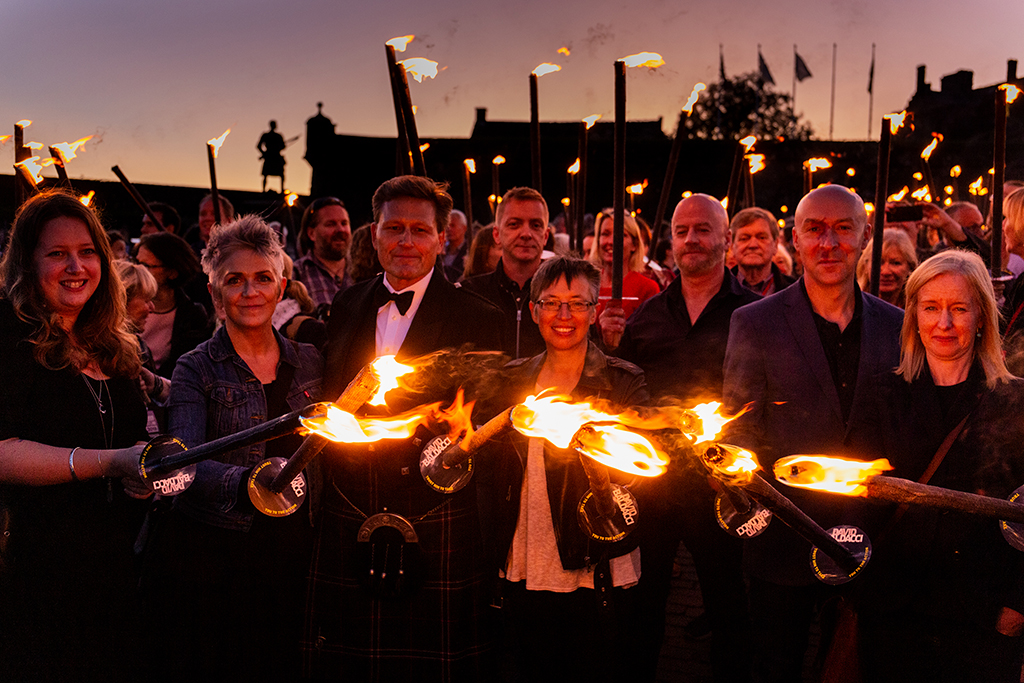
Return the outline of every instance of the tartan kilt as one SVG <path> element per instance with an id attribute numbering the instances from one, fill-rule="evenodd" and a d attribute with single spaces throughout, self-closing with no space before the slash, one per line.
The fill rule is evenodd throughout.
<path id="1" fill-rule="evenodd" d="M 307 599 L 307 616 L 303 641 L 304 675 L 311 680 L 392 681 L 474 681 L 494 678 L 490 666 L 491 636 L 488 592 L 474 481 L 456 494 L 446 495 L 433 491 L 421 480 L 418 467 L 421 439 L 411 439 L 373 448 L 357 447 L 325 453 L 324 505 L 317 528 Z M 384 511 L 408 518 L 418 534 L 422 575 L 415 590 L 398 598 L 376 598 L 365 587 L 366 564 L 360 560 L 368 545 L 357 542 L 357 533 L 367 516 Z"/>

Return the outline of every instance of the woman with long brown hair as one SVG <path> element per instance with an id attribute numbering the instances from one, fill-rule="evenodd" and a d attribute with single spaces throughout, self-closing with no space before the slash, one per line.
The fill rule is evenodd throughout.
<path id="1" fill-rule="evenodd" d="M 146 412 L 137 379 L 140 366 L 138 347 L 127 323 L 125 293 L 112 262 L 108 237 L 95 214 L 69 194 L 50 191 L 27 200 L 16 217 L 0 267 L 0 525 L 0 680 L 131 681 L 136 675 L 137 631 L 132 548 L 145 506 L 132 498 L 147 495 L 138 478 L 139 442 L 146 439 Z"/>

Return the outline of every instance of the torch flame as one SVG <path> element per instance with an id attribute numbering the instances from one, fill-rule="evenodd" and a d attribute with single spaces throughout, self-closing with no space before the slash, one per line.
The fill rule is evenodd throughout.
<path id="1" fill-rule="evenodd" d="M 91 135 L 71 143 L 64 142 L 52 145 L 53 148 L 59 151 L 64 162 L 72 160 L 77 157 L 77 152 L 87 141 L 91 140 L 93 136 Z"/>
<path id="2" fill-rule="evenodd" d="M 650 69 L 654 69 L 666 64 L 660 54 L 653 52 L 642 52 L 636 54 L 627 56 L 619 60 L 624 63 L 627 67 L 646 67 Z"/>
<path id="3" fill-rule="evenodd" d="M 418 426 L 426 420 L 426 416 L 420 410 L 389 418 L 358 418 L 330 403 L 326 414 L 300 419 L 306 429 L 335 442 L 348 443 L 368 443 L 386 439 L 403 439 L 412 436 Z"/>
<path id="4" fill-rule="evenodd" d="M 893 469 L 888 460 L 881 459 L 868 462 L 835 457 L 812 455 L 793 455 L 777 460 L 773 468 L 776 479 L 790 486 L 850 495 L 862 495 L 867 491 L 863 484 L 866 479 L 880 474 L 884 471 Z"/>
<path id="5" fill-rule="evenodd" d="M 950 170 L 950 177 L 956 178 L 961 175 L 962 170 L 960 165 L 954 165 Z"/>
<path id="6" fill-rule="evenodd" d="M 577 451 L 605 465 L 630 474 L 648 477 L 655 477 L 664 473 L 668 464 L 668 459 L 646 438 L 619 425 L 589 424 L 582 427 L 577 433 L 573 441 L 573 445 Z"/>
<path id="7" fill-rule="evenodd" d="M 211 139 L 207 141 L 207 144 L 212 146 L 214 158 L 217 158 L 221 145 L 223 144 L 228 134 L 229 134 L 231 130 L 229 127 L 220 137 Z"/>
<path id="8" fill-rule="evenodd" d="M 31 141 L 24 143 L 24 146 L 30 149 L 39 150 L 44 148 L 44 144 L 36 141 Z"/>
<path id="9" fill-rule="evenodd" d="M 424 76 L 432 79 L 436 78 L 438 71 L 438 62 L 421 57 L 417 57 L 399 61 L 398 64 L 403 66 L 406 72 L 414 78 L 418 82 L 422 83 Z"/>
<path id="10" fill-rule="evenodd" d="M 297 193 L 288 191 L 290 192 L 286 192 L 285 198 L 285 202 L 287 206 L 292 207 L 294 206 L 298 198 Z"/>
<path id="11" fill-rule="evenodd" d="M 421 153 L 426 151 L 426 150 L 430 148 L 430 143 L 423 143 L 419 145 L 419 149 Z"/>
<path id="12" fill-rule="evenodd" d="M 95 190 L 90 190 L 87 194 L 79 197 L 79 201 L 86 207 L 90 206 L 91 202 L 95 195 Z"/>
<path id="13" fill-rule="evenodd" d="M 562 67 L 559 65 L 551 63 L 542 63 L 535 68 L 532 72 L 535 76 L 540 77 L 550 73 L 560 71 Z"/>
<path id="14" fill-rule="evenodd" d="M 911 193 L 911 197 L 919 201 L 931 202 L 932 198 L 928 187 L 923 187 L 918 189 Z"/>
<path id="15" fill-rule="evenodd" d="M 699 97 L 700 92 L 706 89 L 706 85 L 701 82 L 697 82 L 694 86 L 686 102 L 682 108 L 682 111 L 688 115 L 692 114 L 693 108 Z"/>
<path id="16" fill-rule="evenodd" d="M 937 146 L 938 143 L 943 140 L 943 134 L 932 132 L 933 139 L 926 148 L 922 152 L 920 157 L 926 161 L 929 161 L 931 155 Z"/>
<path id="17" fill-rule="evenodd" d="M 562 205 L 567 207 L 570 205 L 571 201 L 569 197 L 562 197 L 560 201 Z"/>
<path id="18" fill-rule="evenodd" d="M 464 164 L 465 166 L 471 174 L 476 174 L 476 164 L 474 159 L 465 159 Z"/>
<path id="19" fill-rule="evenodd" d="M 537 396 L 529 396 L 522 403 L 515 406 L 511 414 L 513 425 L 518 432 L 530 437 L 545 438 L 559 448 L 569 448 L 574 435 L 584 424 L 596 422 L 613 423 L 640 429 L 662 429 L 674 426 L 668 412 L 657 412 L 646 418 L 633 411 L 616 414 L 606 412 L 594 407 L 591 402 L 573 402 L 569 396 L 542 393 Z"/>
<path id="20" fill-rule="evenodd" d="M 737 446 L 727 444 L 715 443 L 708 447 L 701 456 L 702 461 L 719 477 L 729 483 L 742 484 L 750 483 L 754 473 L 761 468 L 753 453 Z"/>
<path id="21" fill-rule="evenodd" d="M 498 165 L 502 164 L 506 162 L 506 158 L 501 155 L 498 155 L 492 159 L 492 164 L 497 165 Z"/>
<path id="22" fill-rule="evenodd" d="M 588 130 L 593 127 L 598 120 L 603 116 L 599 114 L 595 114 L 586 117 L 581 120 L 586 124 L 586 129 Z"/>
<path id="23" fill-rule="evenodd" d="M 32 125 L 32 121 L 27 119 L 23 120 L 17 121 L 15 125 L 19 127 L 24 128 L 29 126 Z"/>
<path id="24" fill-rule="evenodd" d="M 2 145 L 6 143 L 6 141 L 12 137 L 11 135 L 2 135 L 4 136 L 0 136 L 0 145 Z"/>
<path id="25" fill-rule="evenodd" d="M 14 164 L 18 166 L 25 168 L 31 175 L 34 183 L 38 185 L 43 179 L 41 175 L 42 168 L 52 164 L 52 157 L 50 160 L 51 164 L 41 163 L 39 156 L 34 156 Z"/>
<path id="26" fill-rule="evenodd" d="M 969 184 L 969 190 L 970 194 L 975 195 L 982 196 L 988 192 L 987 188 L 984 187 L 984 183 L 983 176 L 979 176 L 977 180 Z"/>
<path id="27" fill-rule="evenodd" d="M 749 153 L 755 144 L 757 140 L 756 136 L 752 135 L 749 135 L 739 140 L 739 144 L 744 145 L 744 153 Z"/>
<path id="28" fill-rule="evenodd" d="M 639 195 L 643 193 L 644 189 L 648 184 L 647 178 L 641 183 L 631 185 L 626 188 L 627 193 L 634 195 Z"/>
<path id="29" fill-rule="evenodd" d="M 1016 85 L 1010 84 L 1001 84 L 998 89 L 1005 91 L 1006 104 L 1012 104 L 1022 92 Z"/>
<path id="30" fill-rule="evenodd" d="M 380 382 L 380 386 L 372 398 L 366 402 L 371 405 L 386 405 L 384 397 L 387 392 L 399 387 L 398 378 L 414 371 L 415 367 L 397 362 L 394 355 L 388 355 L 377 358 L 371 365 Z"/>
<path id="31" fill-rule="evenodd" d="M 744 156 L 748 161 L 750 174 L 755 174 L 766 168 L 765 159 L 767 157 L 763 154 L 756 154 L 748 154 Z"/>
<path id="32" fill-rule="evenodd" d="M 892 202 L 897 202 L 902 200 L 909 192 L 909 187 L 905 186 L 899 191 L 889 196 L 887 201 Z"/>
<path id="33" fill-rule="evenodd" d="M 567 170 L 568 173 L 573 175 L 577 174 L 580 170 L 581 166 L 581 162 L 578 156 L 575 161 Z"/>
<path id="34" fill-rule="evenodd" d="M 719 402 L 710 402 L 697 405 L 683 412 L 679 427 L 686 436 L 693 441 L 695 445 L 714 440 L 719 434 L 724 426 L 741 415 L 746 409 L 733 416 L 723 416 L 718 411 L 723 405 Z"/>
<path id="35" fill-rule="evenodd" d="M 390 45 L 398 52 L 404 52 L 409 44 L 415 37 L 415 35 L 405 35 L 407 36 L 396 37 L 386 41 L 386 45 Z"/>
<path id="36" fill-rule="evenodd" d="M 805 161 L 803 165 L 812 172 L 829 168 L 833 165 L 830 160 L 826 158 L 812 158 Z"/>
<path id="37" fill-rule="evenodd" d="M 563 46 L 557 50 L 557 53 L 562 54 L 566 56 L 570 56 L 570 49 L 567 47 Z"/>
<path id="38" fill-rule="evenodd" d="M 883 117 L 884 119 L 888 119 L 890 124 L 890 131 L 892 135 L 896 135 L 899 130 L 904 124 L 908 112 L 905 110 L 901 112 L 893 114 L 888 114 Z"/>

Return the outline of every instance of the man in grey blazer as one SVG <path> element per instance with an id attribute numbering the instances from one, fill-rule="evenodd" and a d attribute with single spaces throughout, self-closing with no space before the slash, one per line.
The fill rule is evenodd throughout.
<path id="1" fill-rule="evenodd" d="M 830 185 L 812 191 L 798 204 L 793 241 L 805 271 L 799 282 L 777 294 L 736 310 L 732 317 L 724 368 L 724 396 L 726 407 L 734 413 L 747 404 L 751 410 L 730 425 L 724 441 L 752 449 L 766 473 L 778 458 L 797 453 L 847 454 L 843 450 L 867 409 L 871 376 L 894 369 L 898 362 L 902 310 L 860 291 L 855 279 L 856 264 L 867 237 L 867 221 L 863 200 L 844 186 Z M 746 542 L 743 562 L 749 578 L 754 655 L 753 674 L 754 681 L 798 681 L 814 608 L 832 592 L 814 578 L 809 564 L 810 544 L 778 520 L 760 536 Z M 849 502 L 835 496 L 785 487 L 784 493 L 826 529 L 838 523 Z"/>

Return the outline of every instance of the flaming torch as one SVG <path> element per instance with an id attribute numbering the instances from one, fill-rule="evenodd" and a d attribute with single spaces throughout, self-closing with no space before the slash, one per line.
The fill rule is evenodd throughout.
<path id="1" fill-rule="evenodd" d="M 652 230 L 652 236 L 649 247 L 648 257 L 649 261 L 653 261 L 656 248 L 661 235 L 662 227 L 662 222 L 668 207 L 668 203 L 675 172 L 678 162 L 684 137 L 683 133 L 685 120 L 691 114 L 701 92 L 706 89 L 706 84 L 698 82 L 694 86 L 686 102 L 682 108 L 678 119 L 676 131 L 673 141 L 655 215 L 649 223 Z"/>
<path id="2" fill-rule="evenodd" d="M 755 154 L 747 154 L 743 157 L 748 163 L 748 167 L 746 175 L 747 196 L 748 206 L 755 206 L 756 204 L 753 180 L 753 176 L 767 167 L 765 163 L 766 155 L 757 153 Z"/>
<path id="3" fill-rule="evenodd" d="M 751 152 L 757 140 L 756 136 L 752 135 L 748 135 L 738 141 L 727 192 L 725 205 L 730 217 L 735 213 L 738 207 L 738 201 L 739 189 L 744 172 L 744 156 Z"/>
<path id="4" fill-rule="evenodd" d="M 396 51 L 404 52 L 409 42 L 415 38 L 414 34 L 391 39 L 385 43 L 386 47 L 386 55 L 389 72 L 389 81 L 391 85 L 397 128 L 398 154 L 401 174 L 411 174 L 413 158 L 409 141 L 403 104 L 404 92 L 401 85 L 401 79 L 395 55 Z"/>
<path id="5" fill-rule="evenodd" d="M 249 478 L 249 497 L 260 511 L 272 516 L 280 516 L 290 514 L 298 508 L 305 491 L 305 481 L 301 471 L 323 450 L 329 440 L 307 420 L 306 426 L 312 433 L 306 437 L 302 444 L 287 461 L 281 458 L 270 458 L 259 465 Z M 349 384 L 333 405 L 338 410 L 352 415 L 365 404 L 383 405 L 386 392 L 398 387 L 398 377 L 412 372 L 415 368 L 396 362 L 394 356 L 383 356 L 363 368 Z M 323 416 L 329 418 L 333 412 L 327 410 Z"/>
<path id="6" fill-rule="evenodd" d="M 578 189 L 576 183 L 581 166 L 581 161 L 578 156 L 573 164 L 567 168 L 566 189 L 566 196 L 563 200 L 563 204 L 565 213 L 565 223 L 570 242 L 569 246 L 571 251 L 576 248 L 574 226 L 576 222 L 575 214 L 578 208 L 573 204 L 577 195 Z"/>
<path id="7" fill-rule="evenodd" d="M 831 585 L 838 585 L 847 582 L 859 574 L 871 556 L 871 545 L 865 534 L 853 526 L 838 526 L 826 531 L 756 472 L 759 467 L 753 454 L 741 448 L 726 444 L 713 443 L 701 454 L 701 459 L 715 477 L 728 486 L 739 486 L 750 496 L 756 500 L 813 545 L 811 557 L 812 569 L 819 580 Z"/>
<path id="8" fill-rule="evenodd" d="M 22 180 L 21 182 L 16 182 L 15 193 L 15 207 L 21 206 L 30 193 L 34 194 L 36 190 L 36 185 L 29 181 L 25 174 L 18 165 L 28 160 L 32 155 L 30 151 L 24 144 L 24 129 L 32 124 L 31 120 L 24 119 L 14 123 L 14 151 L 15 157 L 14 162 L 16 170 Z"/>
<path id="9" fill-rule="evenodd" d="M 499 167 L 506 162 L 505 157 L 499 154 L 492 159 L 492 195 L 494 198 L 492 205 L 492 212 L 496 221 L 496 213 L 497 207 L 500 202 L 500 196 Z"/>
<path id="10" fill-rule="evenodd" d="M 868 462 L 818 455 L 794 455 L 777 460 L 774 466 L 775 477 L 786 485 L 848 496 L 858 496 L 905 505 L 915 505 L 990 517 L 998 520 L 1005 539 L 1016 549 L 1024 551 L 1024 505 L 1017 502 L 1024 488 L 1019 488 L 1006 500 L 929 485 L 880 474 L 893 468 L 886 459 Z"/>
<path id="11" fill-rule="evenodd" d="M 940 133 L 932 132 L 933 139 L 922 151 L 921 155 L 922 171 L 924 180 L 929 190 L 931 196 L 937 198 L 940 196 L 939 192 L 940 188 L 936 184 L 930 165 L 930 158 L 937 146 L 943 139 L 943 135 Z"/>
<path id="12" fill-rule="evenodd" d="M 463 163 L 464 208 L 468 229 L 472 231 L 473 220 L 472 205 L 471 182 L 471 174 L 476 174 L 476 164 L 474 159 L 465 159 Z"/>
<path id="13" fill-rule="evenodd" d="M 209 168 L 211 184 L 211 195 L 214 213 L 215 224 L 220 225 L 222 220 L 216 176 L 215 160 L 218 156 L 219 150 L 231 129 L 229 128 L 220 136 L 207 141 L 207 148 Z"/>
<path id="14" fill-rule="evenodd" d="M 812 158 L 803 162 L 804 172 L 804 186 L 805 194 L 809 193 L 814 188 L 813 181 L 813 172 L 833 167 L 831 161 L 826 158 Z"/>
<path id="15" fill-rule="evenodd" d="M 422 176 L 426 175 L 422 151 L 418 149 L 420 144 L 415 117 L 415 109 L 412 104 L 408 80 L 410 73 L 420 84 L 425 77 L 434 79 L 439 71 L 437 62 L 424 58 L 411 58 L 396 63 L 396 77 L 401 96 L 401 103 L 409 150 L 412 155 L 414 174 Z M 394 58 L 394 51 L 388 46 L 390 60 Z"/>
<path id="16" fill-rule="evenodd" d="M 532 71 L 529 78 L 530 98 L 530 135 L 531 155 L 532 187 L 541 193 L 541 161 L 540 138 L 539 106 L 538 99 L 538 81 L 541 76 L 561 70 L 561 66 L 550 63 L 542 63 Z"/>
<path id="17" fill-rule="evenodd" d="M 596 113 L 582 119 L 579 130 L 578 151 L 578 157 L 580 161 L 580 169 L 576 181 L 577 196 L 573 199 L 576 207 L 576 216 L 575 237 L 573 245 L 574 250 L 582 248 L 583 230 L 583 225 L 585 213 L 587 174 L 588 132 L 602 116 Z"/>
<path id="18" fill-rule="evenodd" d="M 1009 104 L 1015 101 L 1021 91 L 1016 85 L 1004 84 L 995 90 L 995 126 L 993 160 L 994 175 L 992 189 L 992 239 L 991 274 L 993 278 L 1002 277 L 1002 246 L 1003 242 L 1002 217 L 1003 186 L 1005 174 L 1005 161 L 1006 129 Z"/>
<path id="19" fill-rule="evenodd" d="M 612 299 L 609 306 L 621 306 L 622 294 L 624 239 L 625 171 L 626 98 L 625 68 L 630 67 L 646 67 L 653 70 L 665 64 L 659 53 L 643 52 L 628 56 L 616 61 L 614 66 L 615 80 L 615 102 L 613 206 L 613 250 Z"/>
<path id="20" fill-rule="evenodd" d="M 873 244 L 871 267 L 871 277 L 870 294 L 877 296 L 879 286 L 885 216 L 885 202 L 887 193 L 891 143 L 891 139 L 904 124 L 907 113 L 905 110 L 897 114 L 886 114 L 883 118 L 880 135 L 875 201 Z"/>
<path id="21" fill-rule="evenodd" d="M 627 186 L 625 191 L 629 194 L 630 200 L 630 213 L 635 217 L 636 213 L 635 206 L 635 197 L 642 194 L 648 183 L 646 178 L 642 183 L 638 183 Z"/>
<path id="22" fill-rule="evenodd" d="M 54 160 L 54 165 L 59 177 L 61 181 L 66 183 L 70 189 L 71 184 L 66 171 L 66 163 L 77 157 L 77 152 L 87 141 L 91 140 L 93 136 L 88 136 L 71 143 L 63 142 L 49 146 L 49 152 Z"/>

